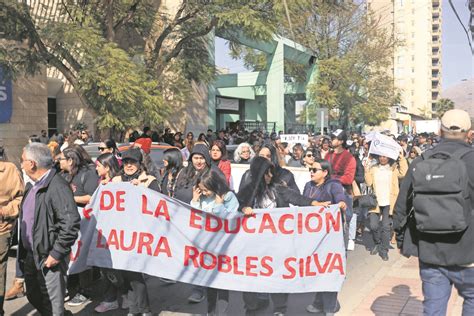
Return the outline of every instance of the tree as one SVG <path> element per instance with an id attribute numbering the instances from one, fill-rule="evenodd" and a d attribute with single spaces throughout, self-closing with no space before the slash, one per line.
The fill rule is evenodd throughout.
<path id="1" fill-rule="evenodd" d="M 454 109 L 455 105 L 455 103 L 450 99 L 446 98 L 443 98 L 439 99 L 435 106 L 433 110 L 434 110 L 433 114 L 438 118 L 441 118 L 444 114 L 445 112 L 449 110 Z"/>
<path id="2" fill-rule="evenodd" d="M 366 9 L 365 3 L 339 2 L 320 0 L 297 0 L 289 2 L 289 19 L 283 19 L 278 29 L 278 34 L 292 39 L 310 49 L 316 58 L 318 64 L 316 81 L 309 86 L 310 95 L 308 115 L 313 116 L 317 107 L 327 107 L 339 121 L 340 126 L 346 128 L 351 124 L 365 123 L 371 125 L 375 125 L 388 118 L 390 106 L 395 105 L 397 92 L 394 88 L 390 68 L 396 42 L 370 10 Z M 234 49 L 234 56 L 243 56 L 246 63 L 257 68 L 263 67 L 262 52 L 258 55 L 247 49 L 236 47 L 230 47 Z M 289 63 L 285 67 L 285 72 L 292 76 L 304 77 L 304 72 L 309 68 Z"/>
<path id="3" fill-rule="evenodd" d="M 187 102 L 190 96 L 191 81 L 206 83 L 215 77 L 215 66 L 209 62 L 208 38 L 215 30 L 237 29 L 250 38 L 261 41 L 270 38 L 275 31 L 280 12 L 279 5 L 270 0 L 249 1 L 218 1 L 182 0 L 174 12 L 167 9 L 160 0 L 70 0 L 58 1 L 36 0 L 31 7 L 26 1 L 3 0 L 0 6 L 0 66 L 11 76 L 22 74 L 36 74 L 46 67 L 55 67 L 73 86 L 84 104 L 95 110 L 98 115 L 97 122 L 100 128 L 117 128 L 121 130 L 138 125 L 144 120 L 157 123 L 165 118 L 170 111 L 175 110 L 177 105 Z"/>

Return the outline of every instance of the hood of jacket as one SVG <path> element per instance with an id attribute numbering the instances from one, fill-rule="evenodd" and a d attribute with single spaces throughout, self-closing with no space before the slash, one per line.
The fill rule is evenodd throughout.
<path id="1" fill-rule="evenodd" d="M 202 144 L 198 144 L 194 146 L 192 151 L 188 159 L 189 162 L 192 163 L 192 159 L 193 155 L 198 154 L 202 155 L 205 159 L 208 166 L 210 167 L 211 165 L 211 159 L 209 151 L 209 149 L 206 145 Z"/>

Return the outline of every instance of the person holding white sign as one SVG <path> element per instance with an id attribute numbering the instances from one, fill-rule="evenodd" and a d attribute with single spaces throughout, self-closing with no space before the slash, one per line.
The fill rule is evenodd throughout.
<path id="1" fill-rule="evenodd" d="M 369 163 L 366 163 L 365 170 L 365 179 L 367 186 L 371 187 L 377 198 L 377 205 L 375 209 L 369 210 L 369 215 L 370 227 L 375 245 L 371 251 L 371 255 L 379 254 L 383 261 L 388 261 L 388 253 L 390 240 L 392 221 L 393 210 L 399 191 L 399 179 L 404 177 L 408 169 L 408 164 L 402 152 L 401 151 L 398 162 L 385 156 L 376 156 L 378 163 L 369 168 Z"/>

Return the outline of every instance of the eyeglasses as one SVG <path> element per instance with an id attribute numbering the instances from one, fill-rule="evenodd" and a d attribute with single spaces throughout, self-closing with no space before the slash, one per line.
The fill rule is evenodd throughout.
<path id="1" fill-rule="evenodd" d="M 315 173 L 319 171 L 323 171 L 323 169 L 315 168 L 309 168 L 309 170 L 311 173 Z"/>
<path id="2" fill-rule="evenodd" d="M 107 147 L 98 147 L 99 152 L 100 151 L 103 151 L 107 149 Z"/>

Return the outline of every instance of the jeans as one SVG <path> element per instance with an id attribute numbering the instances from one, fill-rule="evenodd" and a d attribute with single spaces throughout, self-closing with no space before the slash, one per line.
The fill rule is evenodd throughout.
<path id="1" fill-rule="evenodd" d="M 428 264 L 419 261 L 420 271 L 420 275 L 422 282 L 422 288 L 424 299 L 423 303 L 424 315 L 435 316 L 442 315 L 446 315 L 448 302 L 450 297 L 453 283 L 459 294 L 464 299 L 462 316 L 467 316 L 474 315 L 474 267 L 446 266 L 440 266 Z"/>
<path id="2" fill-rule="evenodd" d="M 370 213 L 369 216 L 370 229 L 375 243 L 379 248 L 379 253 L 387 253 L 390 245 L 391 231 L 392 220 L 389 212 L 390 206 L 380 206 L 380 213 Z"/>
<path id="3" fill-rule="evenodd" d="M 358 215 L 355 212 L 352 216 L 351 220 L 349 224 L 348 234 L 348 238 L 351 240 L 353 240 L 356 238 L 357 222 Z"/>
<path id="4" fill-rule="evenodd" d="M 123 277 L 125 282 L 129 284 L 128 298 L 129 302 L 129 313 L 146 313 L 150 312 L 148 293 L 147 288 L 143 274 L 141 273 L 130 271 L 121 271 Z"/>

